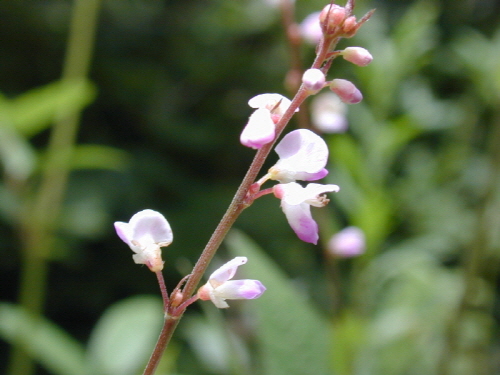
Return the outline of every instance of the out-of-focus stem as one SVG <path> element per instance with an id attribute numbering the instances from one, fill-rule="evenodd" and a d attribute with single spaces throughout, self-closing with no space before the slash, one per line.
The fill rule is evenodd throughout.
<path id="1" fill-rule="evenodd" d="M 474 238 L 463 259 L 464 291 L 458 309 L 455 314 L 450 320 L 447 329 L 445 347 L 439 365 L 439 374 L 452 375 L 454 371 L 450 364 L 455 363 L 460 354 L 466 350 L 473 363 L 475 374 L 480 375 L 486 375 L 491 373 L 491 361 L 489 361 L 486 345 L 482 348 L 475 348 L 477 350 L 465 349 L 460 346 L 464 323 L 470 311 L 480 311 L 475 301 L 478 294 L 479 278 L 486 278 L 485 272 L 487 255 L 490 249 L 491 230 L 499 230 L 491 227 L 490 212 L 498 196 L 498 182 L 500 178 L 500 150 L 498 146 L 500 142 L 500 111 L 495 116 L 494 128 L 486 148 L 490 156 L 490 164 L 492 168 L 488 181 L 488 187 L 482 199 L 482 203 L 477 210 L 476 231 Z M 487 315 L 493 306 L 493 300 L 488 300 L 489 305 L 481 305 L 482 309 Z M 494 275 L 490 275 L 490 282 L 493 286 L 497 281 L 498 270 Z M 499 267 L 492 267 L 493 270 Z"/>
<path id="2" fill-rule="evenodd" d="M 21 222 L 21 232 L 23 243 L 23 264 L 21 272 L 19 299 L 19 304 L 35 317 L 41 315 L 45 298 L 48 267 L 47 263 L 54 238 L 54 232 L 66 188 L 69 171 L 69 164 L 75 141 L 80 118 L 79 113 L 57 119 L 54 123 L 47 151 L 47 161 L 42 173 L 40 185 L 31 204 L 27 205 L 22 213 Z M 62 76 L 62 80 L 82 79 L 87 76 L 90 64 L 100 0 L 76 0 L 73 8 L 69 38 Z M 23 349 L 20 344 L 15 344 L 12 351 L 8 372 L 12 375 L 28 375 L 33 373 L 35 367 L 29 356 Z M 29 332 L 30 327 L 24 327 Z"/>

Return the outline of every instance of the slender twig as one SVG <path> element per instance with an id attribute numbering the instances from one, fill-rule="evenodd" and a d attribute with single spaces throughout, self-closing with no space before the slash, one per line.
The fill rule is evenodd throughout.
<path id="1" fill-rule="evenodd" d="M 160 271 L 155 272 L 155 273 L 157 277 L 162 297 L 164 306 L 164 312 L 167 313 L 170 302 L 169 298 L 164 279 L 163 275 L 161 271 Z"/>

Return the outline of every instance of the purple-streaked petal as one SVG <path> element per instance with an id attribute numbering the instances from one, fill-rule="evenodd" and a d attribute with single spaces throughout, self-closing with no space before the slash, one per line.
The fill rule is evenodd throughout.
<path id="1" fill-rule="evenodd" d="M 297 180 L 308 181 L 313 181 L 321 179 L 325 177 L 330 172 L 326 169 L 324 168 L 319 171 L 315 173 L 309 173 L 305 172 L 299 173 L 296 174 Z"/>
<path id="2" fill-rule="evenodd" d="M 318 226 L 312 217 L 310 210 L 310 205 L 304 203 L 297 205 L 291 205 L 282 200 L 281 206 L 289 224 L 300 239 L 305 242 L 317 244 L 319 238 L 318 233 Z"/>
<path id="3" fill-rule="evenodd" d="M 129 224 L 124 222 L 115 222 L 114 225 L 117 234 L 121 240 L 131 247 L 132 246 L 133 246 L 131 241 L 133 240 L 133 231 Z"/>
<path id="4" fill-rule="evenodd" d="M 244 264 L 248 261 L 246 257 L 236 257 L 223 265 L 215 271 L 210 275 L 209 280 L 210 284 L 215 288 L 231 279 L 235 274 L 239 266 Z"/>
<path id="5" fill-rule="evenodd" d="M 214 294 L 221 298 L 226 299 L 254 299 L 259 297 L 266 289 L 260 281 L 256 280 L 230 280 L 215 289 Z"/>
<path id="6" fill-rule="evenodd" d="M 240 137 L 240 141 L 244 146 L 256 149 L 260 148 L 266 144 L 272 142 L 275 137 L 275 125 L 272 119 L 270 110 L 263 108 L 259 108 L 252 113 L 247 124 L 243 130 Z"/>

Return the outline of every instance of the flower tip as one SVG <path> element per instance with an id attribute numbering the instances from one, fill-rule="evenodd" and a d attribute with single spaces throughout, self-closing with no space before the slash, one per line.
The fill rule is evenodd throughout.
<path id="1" fill-rule="evenodd" d="M 351 82 L 347 80 L 343 79 L 335 79 L 330 82 L 330 89 L 337 94 L 342 101 L 347 104 L 356 104 L 360 102 L 363 98 L 363 96 L 359 89 Z"/>
<path id="2" fill-rule="evenodd" d="M 312 94 L 319 92 L 325 85 L 326 80 L 325 75 L 320 69 L 309 69 L 304 72 L 302 79 L 305 88 Z"/>
<path id="3" fill-rule="evenodd" d="M 342 51 L 342 55 L 345 60 L 362 67 L 366 66 L 372 62 L 373 57 L 367 49 L 360 47 L 348 47 Z"/>

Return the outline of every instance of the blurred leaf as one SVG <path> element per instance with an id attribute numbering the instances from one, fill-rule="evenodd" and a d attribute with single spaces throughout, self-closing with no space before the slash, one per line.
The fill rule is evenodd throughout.
<path id="1" fill-rule="evenodd" d="M 84 373 L 84 356 L 82 346 L 62 329 L 46 319 L 40 317 L 35 319 L 20 308 L 15 305 L 7 303 L 0 303 L 0 334 L 8 343 L 19 342 L 30 354 L 34 358 L 54 375 L 80 375 Z"/>
<path id="2" fill-rule="evenodd" d="M 37 160 L 35 151 L 28 141 L 19 134 L 15 130 L 0 123 L 0 159 L 4 167 L 4 170 L 7 177 L 19 181 L 24 181 L 30 176 L 36 164 L 36 160 Z"/>
<path id="3" fill-rule="evenodd" d="M 52 121 L 56 118 L 80 111 L 93 100 L 96 94 L 96 90 L 93 84 L 87 80 L 66 80 L 64 81 L 57 81 L 29 91 L 12 100 L 3 107 L 7 110 L 9 120 L 20 133 L 25 136 L 30 137 L 49 127 Z"/>
<path id="4" fill-rule="evenodd" d="M 297 375 L 312 374 L 316 375 L 331 374 L 328 369 L 330 348 L 330 329 L 328 321 L 318 313 L 314 306 L 293 285 L 280 268 L 250 239 L 240 232 L 233 230 L 228 236 L 226 242 L 229 249 L 233 256 L 247 256 L 250 260 L 245 266 L 245 272 L 250 276 L 263 282 L 268 290 L 257 300 L 247 302 L 246 306 L 257 316 L 256 335 L 260 345 L 263 368 L 262 374 L 269 375 Z"/>
<path id="5" fill-rule="evenodd" d="M 105 375 L 134 375 L 145 365 L 153 350 L 157 338 L 161 329 L 163 319 L 162 304 L 159 298 L 151 296 L 135 296 L 119 302 L 115 304 L 105 311 L 92 332 L 88 347 L 88 366 L 87 373 L 94 375 L 100 374 Z"/>
<path id="6" fill-rule="evenodd" d="M 129 157 L 127 153 L 123 151 L 113 147 L 101 145 L 88 145 L 77 145 L 74 149 L 72 159 L 73 159 L 72 168 L 77 169 L 103 169 L 120 171 L 124 170 L 129 161 Z"/>

